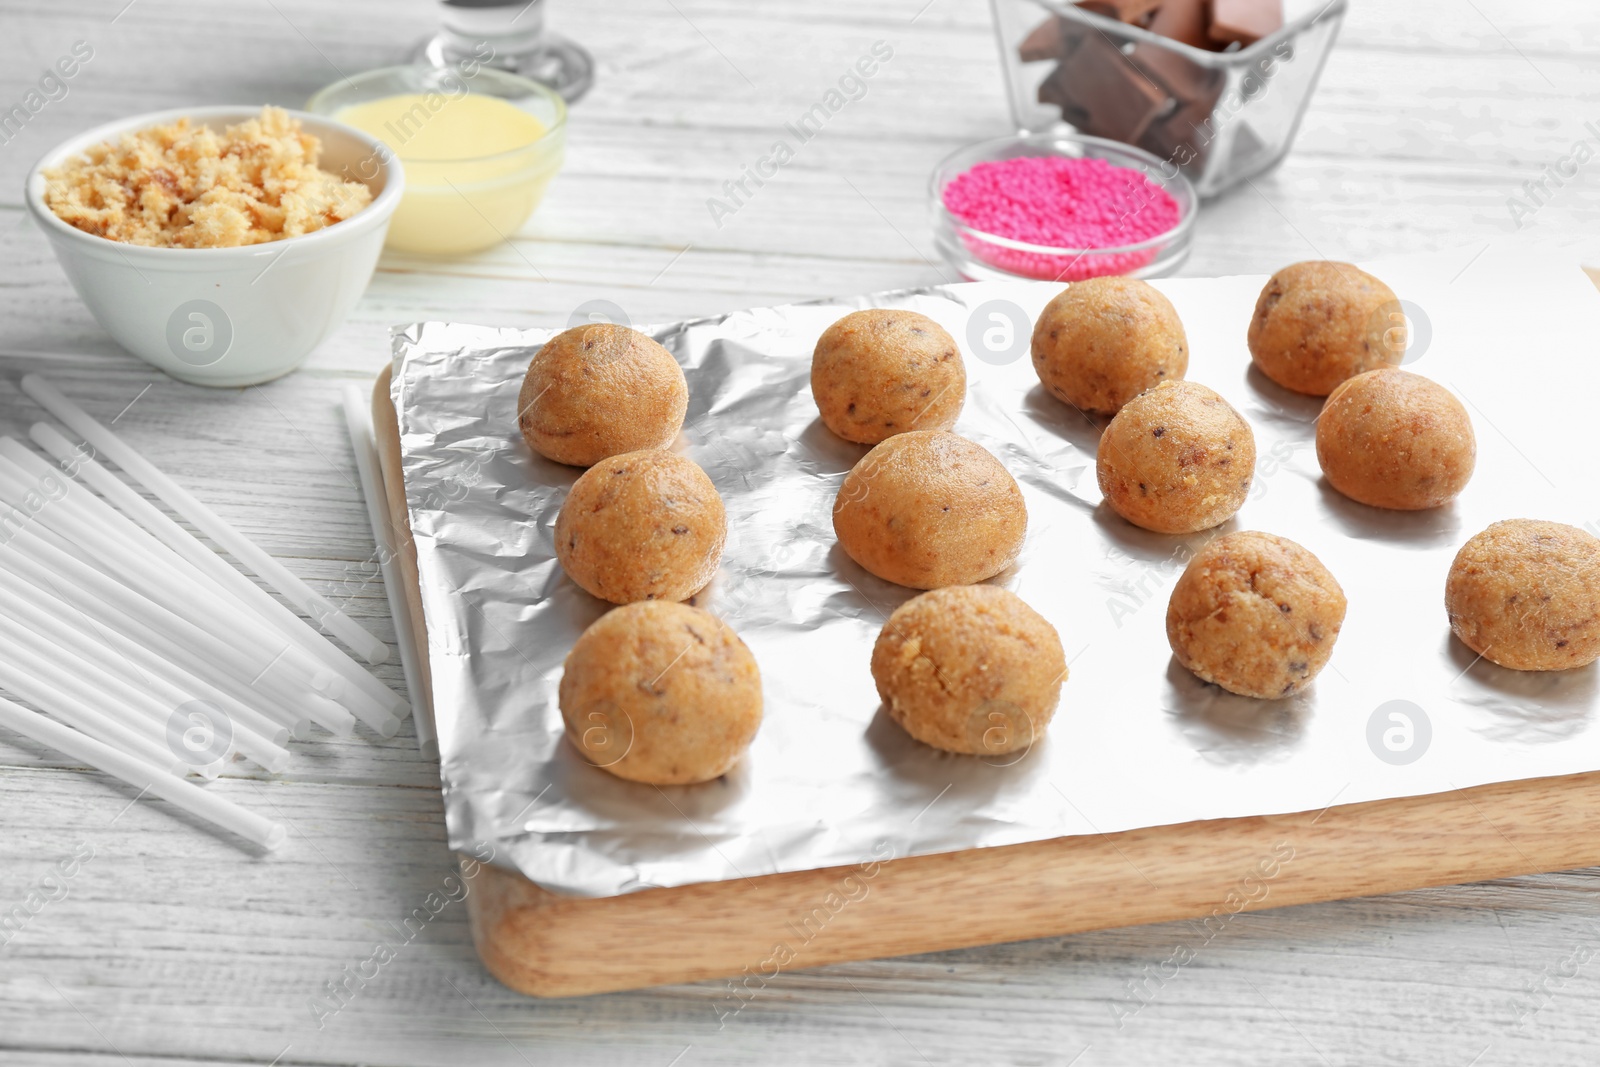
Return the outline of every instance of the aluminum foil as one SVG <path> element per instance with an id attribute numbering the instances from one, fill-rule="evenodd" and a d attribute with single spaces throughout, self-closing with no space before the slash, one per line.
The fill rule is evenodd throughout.
<path id="1" fill-rule="evenodd" d="M 702 786 L 659 788 L 622 781 L 587 765 L 564 740 L 556 695 L 564 657 L 578 635 L 607 608 L 568 581 L 553 555 L 553 525 L 576 471 L 533 456 L 515 429 L 517 391 L 530 357 L 553 332 L 426 323 L 396 330 L 394 389 L 427 624 L 450 845 L 485 852 L 553 891 L 590 896 L 1193 820 L 1280 813 L 1600 768 L 1596 669 L 1525 675 L 1485 663 L 1451 638 L 1441 601 L 1446 571 L 1459 545 L 1493 520 L 1526 515 L 1593 527 L 1600 519 L 1590 446 L 1600 366 L 1592 357 L 1600 299 L 1578 268 L 1488 256 L 1458 274 L 1458 263 L 1403 261 L 1374 267 L 1405 299 L 1413 330 L 1407 365 L 1455 389 L 1474 418 L 1480 455 L 1475 479 L 1455 505 L 1422 514 L 1385 513 L 1347 501 L 1321 482 L 1312 440 L 1319 401 L 1287 393 L 1251 371 L 1243 335 L 1263 277 L 1158 281 L 1184 320 L 1193 353 L 1188 376 L 1218 389 L 1250 420 L 1260 459 L 1248 503 L 1222 530 L 1262 528 L 1314 550 L 1343 584 L 1351 607 L 1331 663 L 1306 693 L 1278 702 L 1250 701 L 1201 683 L 1172 660 L 1164 631 L 1165 602 L 1187 556 L 1219 530 L 1181 539 L 1138 531 L 1101 506 L 1093 465 L 1099 427 L 1040 390 L 1027 354 L 1028 324 L 1058 287 L 1041 283 L 971 283 L 748 311 L 647 330 L 678 357 L 688 376 L 691 407 L 677 448 L 705 468 L 726 501 L 730 534 L 720 574 L 695 603 L 729 620 L 754 652 L 764 677 L 766 719 L 746 759 L 725 778 Z M 913 308 L 941 322 L 964 348 L 970 391 L 956 430 L 994 452 L 1020 482 L 1030 511 L 1025 551 L 999 578 L 1058 628 L 1072 669 L 1049 735 L 1019 759 L 948 756 L 911 740 L 879 710 L 868 655 L 887 614 L 913 593 L 867 575 L 836 547 L 829 512 L 841 479 L 866 450 L 833 437 L 819 422 L 807 379 L 816 336 L 846 311 L 873 306 Z"/>

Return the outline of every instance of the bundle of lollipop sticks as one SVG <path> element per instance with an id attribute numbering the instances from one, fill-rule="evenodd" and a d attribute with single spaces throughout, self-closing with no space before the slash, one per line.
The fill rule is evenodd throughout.
<path id="1" fill-rule="evenodd" d="M 197 785 L 190 775 L 210 780 L 238 756 L 276 774 L 289 764 L 288 740 L 309 738 L 314 726 L 346 738 L 360 722 L 383 738 L 393 736 L 412 707 L 321 631 L 374 665 L 388 658 L 387 646 L 281 565 L 39 376 L 28 375 L 21 388 L 66 427 L 79 442 L 44 422 L 33 425 L 28 436 L 53 462 L 12 438 L 0 438 L 0 688 L 48 714 L 49 718 L 0 696 L 0 725 L 139 787 L 270 850 L 284 841 L 285 828 Z M 106 459 L 182 517 L 316 624 L 298 616 L 101 463 Z"/>

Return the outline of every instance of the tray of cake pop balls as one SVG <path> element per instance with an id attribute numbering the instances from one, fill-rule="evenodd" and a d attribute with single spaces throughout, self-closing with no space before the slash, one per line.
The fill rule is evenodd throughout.
<path id="1" fill-rule="evenodd" d="M 1583 408 L 1565 389 L 1535 415 L 1497 369 L 1507 343 L 1551 362 L 1589 327 L 1594 292 L 1575 268 L 1537 286 L 1535 326 L 1485 316 L 1481 290 L 1398 265 L 1380 277 L 1349 264 L 1311 261 L 1259 278 L 972 283 L 770 308 L 640 330 L 602 324 L 546 332 L 425 323 L 397 332 L 393 393 L 428 636 L 451 845 L 493 841 L 497 859 L 552 890 L 587 896 L 1152 825 L 1293 811 L 1600 767 L 1593 715 L 1600 543 L 1576 522 L 1600 509 L 1545 427 Z M 1423 352 L 1404 326 L 1418 299 L 1431 311 Z"/>

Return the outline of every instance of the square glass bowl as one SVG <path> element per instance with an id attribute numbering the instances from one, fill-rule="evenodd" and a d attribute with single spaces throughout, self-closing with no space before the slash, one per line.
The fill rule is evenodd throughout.
<path id="1" fill-rule="evenodd" d="M 1207 51 L 1092 12 L 1066 0 L 991 0 L 1012 113 L 1020 131 L 1069 130 L 1130 144 L 1178 166 L 1202 197 L 1212 196 L 1275 166 L 1287 153 L 1345 15 L 1348 0 L 1285 0 L 1285 25 L 1247 47 L 1221 52 Z"/>

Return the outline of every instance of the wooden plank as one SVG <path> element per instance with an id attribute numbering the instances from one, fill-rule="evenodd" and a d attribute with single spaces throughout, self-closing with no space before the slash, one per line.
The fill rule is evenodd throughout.
<path id="1" fill-rule="evenodd" d="M 515 872 L 461 860 L 477 877 L 467 902 L 475 945 L 488 970 L 512 989 L 539 997 L 563 997 L 728 976 L 755 990 L 790 968 L 1037 938 L 1114 927 L 1187 919 L 1222 922 L 1243 911 L 1600 864 L 1600 773 L 1487 785 L 1449 793 L 1331 807 L 1323 811 L 1199 822 L 915 857 L 884 856 L 856 865 L 714 882 L 593 899 L 551 894 Z M 375 420 L 393 520 L 402 537 L 407 599 L 422 659 L 428 654 L 414 549 L 405 515 L 400 440 L 385 369 L 374 388 Z"/>
<path id="2" fill-rule="evenodd" d="M 1600 863 L 1600 844 L 1588 829 L 1600 815 L 1600 774 L 1588 774 L 1262 818 L 1223 820 L 894 860 L 875 868 L 844 867 L 666 889 L 593 900 L 555 896 L 512 872 L 486 867 L 469 905 L 475 943 L 488 970 L 513 989 L 536 996 L 565 996 L 719 977 L 736 977 L 754 992 L 779 971 L 841 961 L 909 954 L 1182 919 L 1224 924 L 1241 911 L 1338 899 Z"/>

